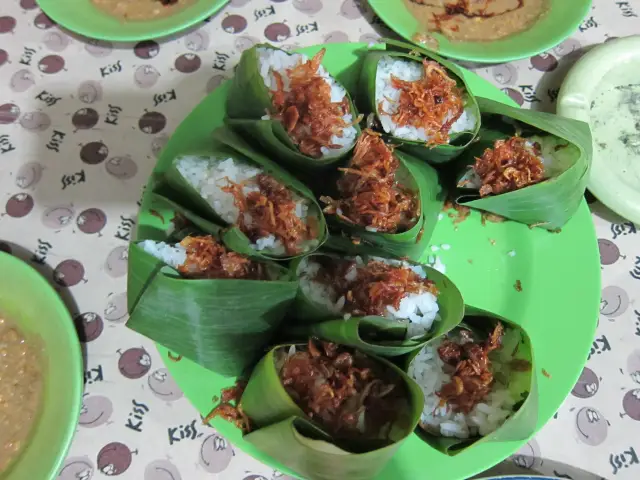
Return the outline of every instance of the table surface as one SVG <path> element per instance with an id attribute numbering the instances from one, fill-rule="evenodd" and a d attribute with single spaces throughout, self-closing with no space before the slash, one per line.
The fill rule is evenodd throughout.
<path id="1" fill-rule="evenodd" d="M 284 479 L 283 475 L 234 448 L 212 429 L 201 425 L 199 416 L 168 375 L 153 344 L 125 327 L 127 246 L 135 221 L 143 186 L 171 132 L 206 94 L 230 76 L 242 50 L 262 40 L 296 47 L 328 42 L 371 41 L 388 33 L 359 0 L 232 0 L 229 6 L 197 28 L 163 42 L 119 45 L 83 39 L 60 29 L 37 8 L 34 0 L 3 0 L 0 23 L 0 246 L 29 261 L 51 279 L 69 286 L 57 287 L 82 325 L 87 354 L 85 402 L 76 435 L 60 480 L 99 479 L 110 471 L 124 479 L 171 480 L 210 478 L 241 480 Z M 640 479 L 640 318 L 640 238 L 634 225 L 617 217 L 596 201 L 591 206 L 601 249 L 602 295 L 600 322 L 590 358 L 578 384 L 551 422 L 518 453 L 491 472 L 533 471 L 574 479 Z M 553 111 L 560 83 L 572 63 L 591 45 L 640 32 L 640 1 L 595 0 L 593 10 L 572 38 L 548 52 L 530 59 L 495 66 L 467 65 L 526 107 Z M 137 361 L 146 351 L 151 363 L 141 367 Z"/>

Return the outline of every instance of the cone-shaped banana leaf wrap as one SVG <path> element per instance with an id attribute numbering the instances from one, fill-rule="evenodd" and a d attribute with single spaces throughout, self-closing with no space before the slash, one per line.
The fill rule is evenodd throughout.
<path id="1" fill-rule="evenodd" d="M 363 480 L 373 478 L 391 458 L 402 443 L 414 430 L 419 419 L 423 398 L 420 390 L 401 369 L 383 359 L 339 347 L 343 351 L 350 351 L 354 367 L 362 366 L 363 359 L 371 365 L 372 379 L 377 378 L 384 385 L 389 385 L 388 381 L 395 385 L 387 397 L 386 407 L 381 408 L 384 398 L 375 398 L 382 393 L 371 383 L 367 389 L 374 404 L 362 396 L 360 401 L 365 413 L 358 413 L 358 430 L 364 434 L 354 434 L 353 426 L 337 430 L 329 418 L 339 418 L 326 413 L 328 409 L 322 409 L 323 415 L 312 419 L 305 413 L 307 406 L 297 404 L 283 386 L 282 380 L 286 359 L 291 354 L 290 345 L 275 347 L 258 364 L 251 376 L 241 400 L 241 408 L 257 428 L 243 438 L 259 449 L 305 478 L 322 480 L 337 479 L 354 479 Z M 353 407 L 353 400 L 363 393 L 362 384 L 356 383 L 356 396 L 342 403 L 339 412 L 349 412 Z M 348 372 L 337 356 L 330 365 L 338 365 L 337 371 Z M 300 355 L 308 349 L 302 344 L 297 346 L 295 355 Z M 381 420 L 386 426 L 381 429 L 371 427 Z M 295 392 L 295 385 L 289 386 Z"/>
<path id="2" fill-rule="evenodd" d="M 164 176 L 163 182 L 153 190 L 168 200 L 186 216 L 204 229 L 194 218 L 199 218 L 205 221 L 226 228 L 221 237 L 227 246 L 235 251 L 258 258 L 282 260 L 313 252 L 327 240 L 328 232 L 323 213 L 312 193 L 305 185 L 279 166 L 249 146 L 243 139 L 226 127 L 222 127 L 214 132 L 215 143 L 211 152 L 197 152 L 192 155 L 183 155 L 176 158 Z M 290 241 L 292 232 L 298 239 Z M 250 199 L 251 195 L 261 195 L 256 199 Z M 274 205 L 274 211 L 267 208 L 269 204 Z M 284 186 L 284 193 L 279 190 L 280 186 Z"/>
<path id="3" fill-rule="evenodd" d="M 298 340 L 313 335 L 324 340 L 354 347 L 361 351 L 387 357 L 403 355 L 422 347 L 430 339 L 446 334 L 458 325 L 464 314 L 464 302 L 458 289 L 445 275 L 427 266 L 378 257 L 364 256 L 353 258 L 318 253 L 292 262 L 291 267 L 292 273 L 298 277 L 300 287 L 295 301 L 289 313 L 294 320 L 287 326 L 286 335 Z M 386 295 L 382 301 L 375 298 L 380 292 Z"/>
<path id="4" fill-rule="evenodd" d="M 477 141 L 460 158 L 461 167 L 458 177 L 459 192 L 457 198 L 459 204 L 493 213 L 532 226 L 538 226 L 551 230 L 560 228 L 573 216 L 583 198 L 588 178 L 592 157 L 592 139 L 589 127 L 586 123 L 545 113 L 515 108 L 487 99 L 478 97 L 478 102 L 482 112 L 482 127 Z M 504 193 L 481 195 L 481 185 L 490 183 L 476 175 L 473 167 L 489 148 L 494 153 L 497 141 L 507 141 L 516 136 L 526 141 L 525 148 L 531 149 L 534 156 L 539 158 L 542 164 L 542 181 Z M 486 177 L 494 182 L 496 177 Z M 496 178 L 506 178 L 506 174 Z"/>
<path id="5" fill-rule="evenodd" d="M 454 455 L 480 442 L 502 442 L 526 440 L 535 432 L 538 416 L 538 396 L 535 377 L 536 369 L 529 338 L 524 330 L 500 317 L 467 305 L 463 322 L 446 336 L 434 339 L 422 349 L 411 353 L 405 359 L 409 375 L 422 389 L 425 401 L 419 427 L 416 431 L 421 438 L 435 448 L 449 455 Z M 472 356 L 457 357 L 455 351 L 444 346 L 444 342 L 450 341 L 458 345 L 470 340 L 483 347 L 488 342 L 498 323 L 504 327 L 500 347 L 488 353 L 493 382 L 490 386 L 490 393 L 468 412 L 456 411 L 451 407 L 454 403 L 460 406 L 464 405 L 464 397 L 456 397 L 462 400 L 448 400 L 444 406 L 440 403 L 443 399 L 439 394 L 451 393 L 451 386 L 456 384 L 451 374 L 452 370 L 462 381 L 463 395 L 473 391 L 468 382 L 475 382 L 480 376 L 468 376 L 460 362 L 456 363 L 459 358 L 468 359 Z M 443 373 L 445 362 L 447 373 Z"/>
<path id="6" fill-rule="evenodd" d="M 377 127 L 396 143 L 400 143 L 400 149 L 434 164 L 445 163 L 457 157 L 474 139 L 480 126 L 480 115 L 475 97 L 471 93 L 457 65 L 419 47 L 394 40 L 384 40 L 386 50 L 381 50 L 377 47 L 368 52 L 364 60 L 359 83 L 359 91 L 356 100 L 362 112 L 373 113 Z M 417 87 L 416 81 L 429 81 L 428 85 Z M 398 82 L 413 93 L 402 91 Z M 427 124 L 425 120 L 428 115 L 431 122 Z M 416 87 L 409 88 L 409 82 Z M 430 125 L 425 129 L 424 124 Z"/>
<path id="7" fill-rule="evenodd" d="M 392 154 L 398 161 L 399 166 L 395 173 L 395 182 L 415 198 L 417 207 L 414 219 L 408 228 L 391 233 L 386 233 L 355 223 L 342 215 L 336 210 L 336 214 L 329 213 L 325 205 L 327 220 L 331 227 L 331 234 L 326 247 L 336 251 L 354 254 L 364 251 L 368 252 L 376 251 L 387 256 L 403 257 L 415 261 L 419 261 L 427 248 L 438 218 L 444 204 L 445 192 L 435 169 L 429 165 L 404 152 L 394 149 Z M 325 185 L 321 199 L 327 205 L 327 198 L 340 202 L 356 196 L 351 193 L 342 195 L 337 185 L 348 173 L 340 173 L 337 181 Z M 354 169 L 354 159 L 352 158 L 346 169 Z M 368 135 L 364 132 L 359 142 Z M 366 199 L 368 192 L 360 198 Z M 377 215 L 384 217 L 381 210 Z"/>
<path id="8" fill-rule="evenodd" d="M 246 368 L 255 362 L 281 324 L 287 309 L 296 294 L 297 283 L 288 270 L 272 262 L 252 262 L 253 266 L 261 270 L 263 279 L 209 278 L 189 278 L 189 275 L 179 273 L 182 260 L 178 247 L 161 243 L 154 238 L 147 242 L 131 243 L 129 249 L 129 263 L 132 268 L 128 280 L 129 305 L 130 315 L 127 326 L 176 353 L 182 355 L 215 372 L 227 376 L 240 375 Z M 226 268 L 230 268 L 229 262 L 237 260 L 238 256 L 233 255 L 225 256 Z M 173 243 L 176 239 L 166 240 Z"/>
<path id="9" fill-rule="evenodd" d="M 295 171 L 311 172 L 321 170 L 336 164 L 347 156 L 360 132 L 357 120 L 358 114 L 347 90 L 319 64 L 317 71 L 296 72 L 296 83 L 290 83 L 287 71 L 295 68 L 296 64 L 308 61 L 315 66 L 314 60 L 297 53 L 290 53 L 268 44 L 259 44 L 243 52 L 232 81 L 227 98 L 226 108 L 228 125 L 259 143 L 278 162 Z M 326 126 L 336 125 L 337 134 L 328 136 Z M 292 88 L 303 93 L 291 98 L 286 95 Z M 283 79 L 283 87 L 286 91 L 279 92 L 277 78 Z M 317 132 L 310 141 L 308 133 L 310 129 Z M 313 100 L 313 109 L 309 108 L 309 100 Z M 319 98 L 326 98 L 325 102 L 320 102 Z"/>

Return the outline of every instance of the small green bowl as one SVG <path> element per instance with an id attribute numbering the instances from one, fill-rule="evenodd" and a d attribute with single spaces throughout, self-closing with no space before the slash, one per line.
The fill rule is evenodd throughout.
<path id="1" fill-rule="evenodd" d="M 227 4 L 229 0 L 196 0 L 194 4 L 178 11 L 173 15 L 155 20 L 128 22 L 124 22 L 95 7 L 91 0 L 38 0 L 39 7 L 53 20 L 69 30 L 93 39 L 121 42 L 146 40 L 170 35 L 188 28 L 214 14 Z"/>
<path id="2" fill-rule="evenodd" d="M 16 257 L 0 252 L 0 315 L 15 323 L 29 341 L 30 337 L 42 342 L 44 351 L 43 368 L 44 387 L 40 412 L 31 430 L 29 440 L 7 471 L 0 473 L 2 480 L 22 480 L 27 479 L 52 480 L 56 477 L 73 438 L 82 402 L 83 380 L 83 363 L 80 345 L 73 321 L 62 300 L 42 276 L 30 266 Z"/>

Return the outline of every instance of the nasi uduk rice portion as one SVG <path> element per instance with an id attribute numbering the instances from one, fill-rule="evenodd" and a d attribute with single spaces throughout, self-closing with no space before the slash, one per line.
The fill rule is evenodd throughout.
<path id="1" fill-rule="evenodd" d="M 250 239 L 253 249 L 276 255 L 297 255 L 309 250 L 318 244 L 318 214 L 311 207 L 311 202 L 287 187 L 258 167 L 229 158 L 224 159 L 193 156 L 184 156 L 177 161 L 177 169 L 189 184 L 198 191 L 222 220 L 231 225 L 236 225 Z"/>
<path id="2" fill-rule="evenodd" d="M 409 374 L 423 390 L 425 401 L 420 426 L 426 431 L 437 436 L 452 437 L 465 439 L 477 436 L 485 436 L 496 430 L 512 414 L 516 403 L 506 385 L 498 382 L 494 376 L 495 367 L 489 357 L 490 352 L 500 349 L 504 332 L 504 326 L 499 322 L 485 341 L 476 341 L 468 330 L 462 328 L 444 338 L 426 345 L 414 359 L 409 369 Z"/>
<path id="3" fill-rule="evenodd" d="M 356 438 L 375 439 L 388 439 L 393 425 L 401 415 L 404 415 L 408 405 L 408 392 L 401 379 L 395 372 L 358 351 L 329 342 L 318 342 L 310 338 L 305 348 L 293 347 L 280 352 L 280 357 L 276 359 L 276 368 L 283 386 L 292 399 L 310 419 L 326 431 L 337 441 Z"/>
<path id="4" fill-rule="evenodd" d="M 321 201 L 327 205 L 323 211 L 328 214 L 334 214 L 347 223 L 362 227 L 371 232 L 396 233 L 408 230 L 415 225 L 419 217 L 420 203 L 416 192 L 409 189 L 398 181 L 397 176 L 400 164 L 391 147 L 384 142 L 380 135 L 370 130 L 365 130 L 357 141 L 352 159 L 347 168 L 340 169 L 343 173 L 337 184 L 339 196 L 338 200 L 328 196 L 322 196 Z"/>
<path id="5" fill-rule="evenodd" d="M 157 242 L 150 240 L 146 240 L 140 243 L 141 249 L 175 269 L 185 278 L 198 279 L 232 279 L 265 280 L 269 279 L 269 273 L 263 264 L 252 260 L 240 254 L 228 250 L 211 236 L 187 236 L 179 243 L 173 245 L 162 242 Z"/>
<path id="6" fill-rule="evenodd" d="M 273 119 L 281 122 L 293 142 L 302 154 L 314 158 L 329 158 L 338 156 L 352 148 L 356 140 L 357 132 L 355 126 L 361 119 L 354 117 L 346 90 L 329 74 L 321 64 L 326 49 L 321 50 L 311 59 L 302 54 L 290 54 L 282 50 L 270 48 L 258 48 L 260 74 L 270 92 L 273 108 L 262 119 Z"/>
<path id="7" fill-rule="evenodd" d="M 481 197 L 506 193 L 530 186 L 545 180 L 545 160 L 542 154 L 541 144 L 534 138 L 528 139 L 517 136 L 506 139 L 495 141 L 493 148 L 487 148 L 480 157 L 475 157 L 475 164 L 471 166 L 471 170 L 459 185 L 460 187 L 478 189 Z"/>
<path id="8" fill-rule="evenodd" d="M 396 260 L 372 257 L 366 261 L 360 257 L 350 258 L 336 258 L 331 256 L 315 255 L 302 260 L 296 272 L 300 282 L 300 287 L 307 298 L 326 309 L 337 316 L 381 316 L 393 321 L 407 324 L 407 338 L 424 336 L 430 330 L 437 319 L 439 310 L 438 299 L 439 292 L 434 282 L 428 279 L 425 270 L 422 266 Z"/>
<path id="9" fill-rule="evenodd" d="M 421 62 L 396 58 L 388 55 L 382 57 L 377 64 L 375 87 L 375 100 L 377 107 L 377 114 L 384 131 L 399 139 L 424 142 L 429 146 L 448 144 L 452 134 L 473 130 L 478 121 L 468 103 L 468 94 L 457 85 L 456 80 L 450 77 L 445 68 L 433 60 L 425 59 Z"/>

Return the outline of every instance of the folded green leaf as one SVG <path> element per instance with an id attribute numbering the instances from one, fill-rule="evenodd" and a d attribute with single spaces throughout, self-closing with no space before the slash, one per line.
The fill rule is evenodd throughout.
<path id="1" fill-rule="evenodd" d="M 444 204 L 445 192 L 441 184 L 437 173 L 434 168 L 404 152 L 393 150 L 400 163 L 400 167 L 396 174 L 399 182 L 415 190 L 420 201 L 420 214 L 416 223 L 412 228 L 400 233 L 383 233 L 370 231 L 360 226 L 349 223 L 335 216 L 327 218 L 331 228 L 331 234 L 326 246 L 333 250 L 350 254 L 357 254 L 361 252 L 378 252 L 383 253 L 387 256 L 403 257 L 414 261 L 419 261 L 428 246 L 439 215 Z"/>
<path id="2" fill-rule="evenodd" d="M 477 189 L 461 187 L 456 201 L 469 207 L 490 212 L 519 222 L 552 230 L 562 227 L 573 215 L 582 201 L 588 179 L 592 156 L 592 140 L 589 127 L 586 123 L 545 113 L 515 108 L 487 99 L 478 97 L 478 101 L 482 114 L 482 127 L 477 141 L 460 158 L 461 167 L 458 177 L 460 182 L 469 177 L 469 169 L 487 148 L 493 148 L 495 140 L 506 139 L 518 135 L 538 142 L 542 148 L 542 154 L 545 159 L 545 175 L 547 179 L 539 183 L 503 194 L 480 197 Z"/>
<path id="3" fill-rule="evenodd" d="M 356 100 L 363 112 L 374 112 L 376 120 L 380 123 L 379 102 L 382 98 L 376 92 L 376 79 L 379 60 L 387 55 L 396 60 L 416 62 L 422 63 L 424 58 L 435 61 L 444 67 L 451 78 L 455 80 L 459 89 L 466 93 L 465 104 L 465 114 L 476 121 L 472 128 L 450 134 L 450 140 L 447 145 L 429 146 L 423 141 L 417 141 L 407 140 L 387 133 L 387 137 L 392 138 L 396 143 L 400 143 L 400 149 L 409 153 L 420 159 L 436 164 L 447 162 L 458 156 L 473 140 L 480 126 L 480 115 L 475 97 L 471 93 L 465 81 L 461 70 L 454 64 L 422 48 L 399 41 L 388 39 L 384 39 L 385 50 L 380 50 L 378 45 L 367 54 L 364 61 L 360 78 L 359 94 Z"/>
<path id="4" fill-rule="evenodd" d="M 173 351 L 221 375 L 232 376 L 239 375 L 255 361 L 280 325 L 291 302 L 295 298 L 297 283 L 286 269 L 274 263 L 265 263 L 274 280 L 188 279 L 181 277 L 178 272 L 146 252 L 139 245 L 131 243 L 129 257 L 130 275 L 128 280 L 129 298 L 135 300 L 130 304 L 130 317 L 127 323 L 128 327 Z"/>
<path id="5" fill-rule="evenodd" d="M 505 329 L 501 347 L 489 354 L 495 381 L 493 392 L 498 388 L 507 389 L 513 402 L 513 413 L 495 430 L 482 437 L 477 436 L 465 439 L 435 435 L 427 429 L 417 428 L 418 435 L 431 446 L 449 455 L 455 455 L 479 442 L 498 442 L 521 441 L 528 439 L 535 431 L 538 418 L 538 396 L 535 372 L 535 362 L 532 356 L 531 344 L 526 332 L 519 327 L 501 317 L 471 306 L 467 306 L 466 314 L 460 326 L 452 331 L 451 335 L 455 337 L 460 328 L 472 332 L 474 340 L 479 341 L 486 339 L 498 321 L 502 322 Z M 404 359 L 410 375 L 414 378 L 415 363 L 420 352 L 415 350 Z M 434 399 L 425 385 L 422 389 L 425 396 L 425 408 L 429 414 L 435 413 L 433 406 Z M 473 410 L 470 415 L 479 415 Z"/>
<path id="6" fill-rule="evenodd" d="M 305 478 L 322 480 L 327 479 L 345 478 L 363 480 L 373 478 L 391 458 L 401 444 L 413 431 L 418 422 L 423 398 L 420 389 L 397 367 L 383 359 L 371 357 L 399 376 L 406 387 L 407 399 L 407 409 L 399 414 L 391 431 L 392 436 L 384 445 L 378 440 L 369 443 L 359 441 L 337 442 L 325 431 L 309 419 L 290 397 L 282 385 L 276 365 L 276 352 L 289 346 L 279 346 L 271 350 L 256 366 L 241 399 L 241 408 L 258 428 L 244 437 L 246 441 Z"/>
<path id="7" fill-rule="evenodd" d="M 297 275 L 300 286 L 296 299 L 290 311 L 290 316 L 295 320 L 286 328 L 286 334 L 293 338 L 299 339 L 316 336 L 324 340 L 354 347 L 361 351 L 387 357 L 403 355 L 420 348 L 431 339 L 446 334 L 459 324 L 464 314 L 464 302 L 458 289 L 445 275 L 430 267 L 422 265 L 428 279 L 434 282 L 439 292 L 437 299 L 439 311 L 430 331 L 424 335 L 412 337 L 408 331 L 407 324 L 391 319 L 375 316 L 338 318 L 341 314 L 332 309 L 325 303 L 319 303 L 318 298 L 309 294 L 308 289 L 313 287 L 300 278 L 300 267 L 302 262 L 307 262 L 318 256 L 327 254 L 316 254 L 302 259 L 295 259 L 291 265 L 292 274 Z M 367 262 L 372 258 L 364 256 L 363 261 Z"/>
<path id="8" fill-rule="evenodd" d="M 313 480 L 334 480 L 338 479 L 361 480 L 369 480 L 376 477 L 397 452 L 401 442 L 371 452 L 355 454 L 339 448 L 331 443 L 305 435 L 301 432 L 310 428 L 308 422 L 295 416 L 285 420 L 268 426 L 244 436 L 244 440 L 266 455 L 297 473 L 302 478 Z"/>
<path id="9" fill-rule="evenodd" d="M 279 164 L 285 165 L 295 171 L 309 173 L 324 169 L 340 162 L 347 157 L 351 148 L 341 153 L 332 153 L 316 158 L 303 154 L 294 143 L 281 122 L 264 118 L 266 113 L 274 113 L 270 89 L 265 84 L 261 71 L 259 49 L 267 49 L 277 52 L 282 52 L 289 56 L 293 54 L 267 44 L 259 44 L 243 52 L 228 93 L 226 107 L 228 125 L 258 142 Z M 353 121 L 359 116 L 347 91 L 347 96 Z M 360 127 L 355 124 L 356 136 L 360 134 Z M 335 83 L 341 84 L 334 78 Z"/>
<path id="10" fill-rule="evenodd" d="M 234 251 L 258 258 L 283 260 L 297 256 L 276 252 L 267 248 L 260 250 L 254 248 L 249 238 L 236 226 L 232 225 L 217 212 L 209 201 L 201 195 L 200 191 L 189 182 L 178 169 L 178 165 L 185 155 L 175 159 L 172 165 L 164 175 L 164 180 L 153 191 L 171 203 L 174 207 L 206 232 L 215 233 L 210 231 L 217 225 L 221 228 L 227 227 L 220 235 L 225 244 Z M 271 176 L 294 193 L 308 202 L 309 216 L 315 219 L 317 236 L 314 240 L 306 242 L 300 255 L 314 251 L 326 241 L 328 233 L 324 216 L 313 194 L 305 185 L 282 168 L 251 147 L 240 137 L 226 126 L 213 131 L 215 142 L 211 152 L 206 153 L 198 152 L 193 154 L 204 162 L 209 162 L 209 159 L 224 159 L 231 158 L 237 163 L 259 167 L 263 172 Z"/>

